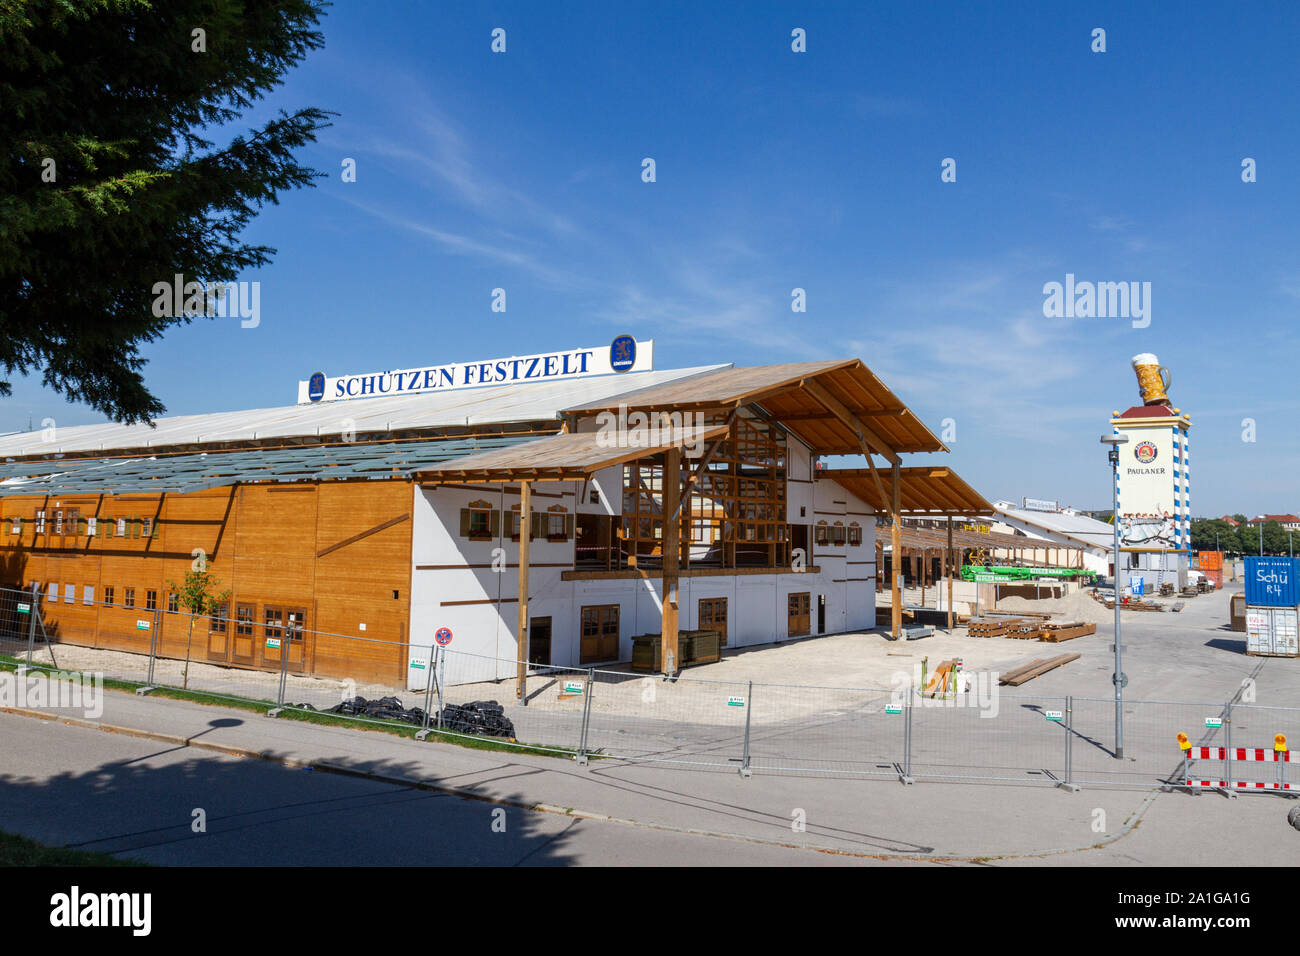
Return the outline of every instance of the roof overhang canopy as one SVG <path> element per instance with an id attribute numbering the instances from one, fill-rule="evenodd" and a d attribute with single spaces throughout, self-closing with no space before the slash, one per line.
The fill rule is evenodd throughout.
<path id="1" fill-rule="evenodd" d="M 1072 560 L 1076 560 L 1076 554 L 1084 550 L 1080 545 L 990 531 L 973 531 L 966 528 L 954 528 L 952 532 L 952 543 L 955 550 L 964 550 L 1042 551 L 1064 552 Z M 904 526 L 900 530 L 900 546 L 905 550 L 932 550 L 946 548 L 948 539 L 945 528 L 919 528 Z M 888 536 L 882 536 L 877 540 L 887 552 L 892 548 Z"/>
<path id="2" fill-rule="evenodd" d="M 989 502 L 949 468 L 917 466 L 899 469 L 900 513 L 905 515 L 958 516 L 992 515 L 996 511 Z M 852 469 L 820 469 L 814 473 L 818 477 L 834 480 L 878 512 L 890 512 L 890 501 L 881 499 L 881 491 L 870 469 L 856 468 Z M 892 477 L 889 470 L 877 469 L 877 476 L 886 494 L 890 494 Z"/>
<path id="3" fill-rule="evenodd" d="M 16 496 L 32 495 L 189 493 L 239 484 L 313 482 L 317 481 L 406 479 L 414 472 L 441 462 L 492 449 L 500 449 L 531 440 L 532 436 L 501 437 L 370 444 L 365 443 L 237 452 L 233 451 L 140 458 L 89 459 L 32 461 L 0 463 L 0 494 Z"/>
<path id="4" fill-rule="evenodd" d="M 714 370 L 674 382 L 633 391 L 609 400 L 568 409 L 568 414 L 587 415 L 624 408 L 665 411 L 724 410 L 754 403 L 818 454 L 862 454 L 865 446 L 896 464 L 900 453 L 948 451 L 941 441 L 859 359 L 849 359 Z"/>
<path id="5" fill-rule="evenodd" d="M 688 458 L 703 452 L 707 441 L 724 437 L 728 431 L 726 424 L 699 428 L 677 429 L 633 429 L 616 432 L 601 431 L 565 434 L 536 439 L 522 444 L 448 461 L 420 471 L 415 478 L 425 483 L 584 480 L 603 468 L 656 454 L 672 448 L 686 449 Z"/>

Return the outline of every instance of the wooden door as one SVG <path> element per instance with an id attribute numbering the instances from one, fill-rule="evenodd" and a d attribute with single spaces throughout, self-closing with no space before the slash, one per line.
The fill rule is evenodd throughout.
<path id="1" fill-rule="evenodd" d="M 235 617 L 230 652 L 230 662 L 253 665 L 256 659 L 256 608 L 253 604 L 240 603 L 235 606 Z"/>
<path id="2" fill-rule="evenodd" d="M 727 645 L 728 614 L 726 598 L 699 599 L 698 630 L 714 630 L 719 633 L 721 646 Z"/>
<path id="3" fill-rule="evenodd" d="M 536 666 L 546 666 L 551 664 L 551 645 L 552 619 L 548 616 L 532 619 L 529 628 L 529 644 L 528 651 L 529 663 Z"/>
<path id="4" fill-rule="evenodd" d="M 301 672 L 305 670 L 308 653 L 305 624 L 306 624 L 306 615 L 304 607 L 282 609 L 284 613 L 284 633 L 285 647 L 289 656 L 288 660 L 289 670 Z"/>
<path id="5" fill-rule="evenodd" d="M 811 610 L 810 592 L 802 592 L 788 594 L 788 636 L 792 637 L 809 635 Z"/>
<path id="6" fill-rule="evenodd" d="M 208 633 L 207 648 L 208 659 L 217 662 L 229 662 L 231 658 L 231 622 L 227 619 L 229 615 L 229 605 L 223 604 L 215 608 L 211 617 L 207 618 Z"/>
<path id="7" fill-rule="evenodd" d="M 273 606 L 264 606 L 261 627 L 261 637 L 258 642 L 261 666 L 279 670 L 284 642 L 284 615 L 281 608 Z"/>
<path id="8" fill-rule="evenodd" d="M 616 660 L 618 656 L 619 632 L 619 605 L 614 605 L 582 607 L 581 616 L 581 629 L 580 662 L 586 664 Z"/>
<path id="9" fill-rule="evenodd" d="M 262 633 L 259 643 L 262 667 L 280 669 L 282 655 L 287 655 L 288 670 L 298 672 L 304 670 L 306 658 L 305 639 L 305 609 L 297 607 L 274 606 L 268 605 L 263 608 L 261 629 Z"/>

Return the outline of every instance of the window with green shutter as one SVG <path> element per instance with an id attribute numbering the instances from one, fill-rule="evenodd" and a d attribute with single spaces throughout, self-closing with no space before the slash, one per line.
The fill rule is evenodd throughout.
<path id="1" fill-rule="evenodd" d="M 545 535 L 548 540 L 555 541 L 564 541 L 570 539 L 573 535 L 573 524 L 574 516 L 567 513 L 562 505 L 555 505 L 550 508 L 547 513 L 541 516 L 545 519 Z"/>
<path id="2" fill-rule="evenodd" d="M 499 526 L 498 522 L 499 517 L 489 502 L 481 500 L 471 501 L 468 507 L 461 509 L 461 535 L 472 540 L 489 540 L 497 536 Z"/>
<path id="3" fill-rule="evenodd" d="M 542 512 L 530 511 L 529 519 L 530 541 L 549 537 L 548 526 L 548 515 Z M 520 505 L 514 505 L 509 513 L 510 517 L 510 536 L 513 541 L 519 541 L 520 512 Z"/>

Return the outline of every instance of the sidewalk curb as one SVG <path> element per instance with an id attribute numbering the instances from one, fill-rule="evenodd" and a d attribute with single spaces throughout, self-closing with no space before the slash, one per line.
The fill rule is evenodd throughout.
<path id="1" fill-rule="evenodd" d="M 133 728 L 24 708 L 0 705 L 0 713 L 54 722 L 68 726 L 199 749 L 226 755 L 275 763 L 289 769 L 305 769 L 414 789 L 527 811 L 552 814 L 587 821 L 618 824 L 634 827 L 795 850 L 800 850 L 853 859 L 940 864 L 966 864 L 985 865 L 1002 860 L 1032 859 L 1102 848 L 1124 837 L 1135 828 L 1160 791 L 1149 794 L 1120 831 L 1094 843 L 1083 846 L 998 855 L 943 855 L 923 856 L 900 854 L 864 853 L 832 847 L 792 843 L 749 836 L 645 822 L 543 803 L 534 803 L 489 795 L 420 779 L 350 767 L 328 761 L 309 762 L 276 754 L 159 732 Z"/>

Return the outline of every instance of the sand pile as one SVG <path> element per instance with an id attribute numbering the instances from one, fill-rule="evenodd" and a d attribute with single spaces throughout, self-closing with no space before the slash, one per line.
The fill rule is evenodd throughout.
<path id="1" fill-rule="evenodd" d="M 997 609 L 1001 611 L 1032 611 L 1052 614 L 1054 619 L 1059 621 L 1076 620 L 1081 622 L 1102 624 L 1113 620 L 1114 611 L 1105 607 L 1084 591 L 1077 591 L 1061 599 L 1032 600 L 1019 597 L 1009 597 L 998 602 Z"/>

